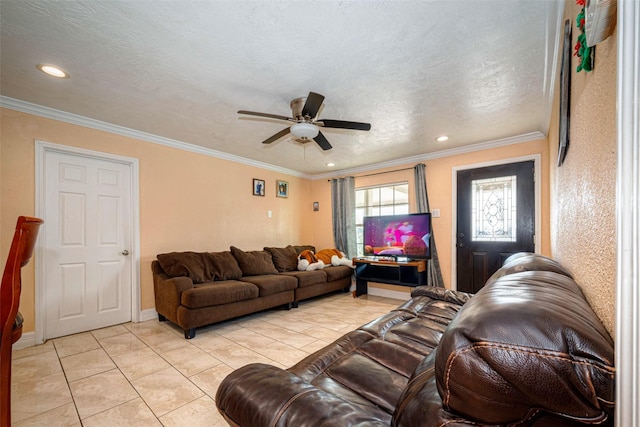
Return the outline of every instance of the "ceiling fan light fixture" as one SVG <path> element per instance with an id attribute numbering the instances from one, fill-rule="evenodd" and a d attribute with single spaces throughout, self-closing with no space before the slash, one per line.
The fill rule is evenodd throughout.
<path id="1" fill-rule="evenodd" d="M 291 126 L 290 129 L 291 134 L 299 138 L 315 138 L 319 132 L 319 128 L 311 123 L 307 123 L 303 122 L 304 123 L 297 123 Z"/>

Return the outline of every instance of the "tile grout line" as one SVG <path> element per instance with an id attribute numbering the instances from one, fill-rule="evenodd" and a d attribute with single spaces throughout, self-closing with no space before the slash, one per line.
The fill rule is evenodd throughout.
<path id="1" fill-rule="evenodd" d="M 117 326 L 122 326 L 123 330 L 110 335 L 99 338 L 95 332 L 109 327 L 86 331 L 97 344 L 98 348 L 86 350 L 60 357 L 61 344 L 56 345 L 55 339 L 51 339 L 58 365 L 62 372 L 78 420 L 82 426 L 87 419 L 139 399 L 151 413 L 157 422 L 164 425 L 160 419 L 205 397 L 215 402 L 215 393 L 213 397 L 192 379 L 210 369 L 221 368 L 232 371 L 236 369 L 197 343 L 186 340 L 188 345 L 164 351 L 153 346 L 145 340 L 144 328 L 138 329 L 131 321 Z M 310 351 L 303 349 L 318 343 L 322 348 L 334 340 L 327 341 L 308 334 L 307 331 L 322 327 L 333 333 L 341 335 L 354 328 L 355 321 L 360 326 L 378 315 L 396 307 L 399 300 L 363 300 L 364 304 L 358 304 L 354 307 L 345 306 L 349 302 L 343 295 L 310 301 L 305 314 L 299 312 L 302 317 L 312 316 L 312 321 L 304 320 L 311 326 L 302 331 L 288 328 L 286 324 L 286 317 L 291 317 L 293 322 L 299 320 L 300 316 L 287 316 L 288 312 L 281 312 L 270 310 L 246 317 L 247 322 L 242 322 L 242 318 L 231 320 L 226 326 L 239 329 L 231 329 L 227 335 L 238 334 L 248 336 L 252 334 L 287 346 L 304 354 L 303 358 L 318 350 Z M 144 345 L 143 349 L 125 351 L 122 355 L 148 349 L 175 371 L 202 395 L 192 400 L 185 402 L 161 415 L 156 414 L 134 385 L 133 380 L 128 378 L 114 358 L 121 355 L 111 355 L 103 343 L 107 338 L 129 334 Z M 135 392 L 135 397 L 82 419 L 75 396 L 71 390 L 71 384 L 76 381 L 113 371 L 115 368 Z M 114 367 L 107 370 L 71 381 L 62 361 L 66 358 L 99 349 L 104 352 Z M 169 359 L 167 354 L 181 348 L 188 348 L 197 350 L 219 362 L 214 366 L 200 370 L 189 375 L 174 364 Z M 247 339 L 238 341 L 221 334 L 224 329 L 204 330 L 202 334 L 226 340 L 259 356 L 267 359 L 275 365 L 287 370 L 289 363 L 285 366 L 277 360 L 251 347 Z M 265 327 L 276 328 L 286 333 L 295 334 L 308 338 L 310 342 L 299 347 L 265 334 Z M 326 314 L 327 319 L 336 319 L 349 313 L 354 316 L 339 321 L 345 325 L 337 329 L 326 328 L 323 324 L 320 316 Z M 169 336 L 183 338 L 181 334 L 170 324 L 155 320 L 154 324 Z M 21 420 L 23 422 L 29 419 L 63 407 L 63 405 Z M 147 377 L 161 370 L 146 374 L 138 379 Z M 333 315 L 330 309 L 335 309 Z M 221 326 L 218 324 L 211 327 Z"/>

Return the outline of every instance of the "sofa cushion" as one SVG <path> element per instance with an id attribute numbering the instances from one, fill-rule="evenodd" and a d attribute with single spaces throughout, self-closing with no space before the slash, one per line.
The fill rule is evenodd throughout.
<path id="1" fill-rule="evenodd" d="M 222 252 L 176 252 L 161 254 L 157 255 L 158 262 L 167 275 L 171 277 L 187 276 L 195 283 L 201 283 L 210 282 L 216 280 L 236 280 L 243 276 L 236 260 L 228 250 Z"/>
<path id="2" fill-rule="evenodd" d="M 327 274 L 322 270 L 314 270 L 310 271 L 296 271 L 284 272 L 280 274 L 295 277 L 298 281 L 298 287 L 302 288 L 319 284 L 326 283 L 327 281 Z"/>
<path id="3" fill-rule="evenodd" d="M 490 284 L 501 277 L 515 273 L 526 271 L 551 271 L 572 278 L 571 273 L 566 270 L 561 264 L 554 260 L 538 254 L 523 252 L 511 255 L 504 261 L 503 266 L 499 269 L 489 278 L 485 284 L 485 286 Z"/>
<path id="4" fill-rule="evenodd" d="M 221 281 L 201 284 L 182 292 L 181 297 L 181 305 L 192 309 L 220 305 L 257 298 L 259 295 L 259 288 L 255 285 L 247 282 L 232 280 L 227 281 Z"/>
<path id="5" fill-rule="evenodd" d="M 615 388 L 614 348 L 612 339 L 587 302 L 577 284 L 568 276 L 550 271 L 526 271 L 502 276 L 484 287 L 466 303 L 446 330 L 437 348 L 435 365 L 437 386 L 445 408 L 483 423 L 496 424 L 529 424 L 534 413 L 562 414 L 567 418 L 588 423 L 597 423 L 612 416 Z"/>
<path id="6" fill-rule="evenodd" d="M 293 246 L 289 245 L 289 246 L 283 248 L 271 247 L 265 247 L 264 250 L 270 253 L 272 257 L 272 260 L 278 272 L 293 271 L 297 269 L 297 258 L 298 254 Z"/>
<path id="7" fill-rule="evenodd" d="M 274 265 L 270 253 L 266 251 L 244 251 L 234 246 L 231 246 L 231 253 L 235 258 L 244 276 L 271 274 L 276 274 L 279 272 Z"/>
<path id="8" fill-rule="evenodd" d="M 259 294 L 261 297 L 295 289 L 298 283 L 295 277 L 292 277 L 278 274 L 278 275 L 245 276 L 242 280 L 247 282 L 252 283 L 259 288 Z"/>
<path id="9" fill-rule="evenodd" d="M 354 270 L 352 268 L 345 266 L 330 266 L 323 269 L 327 276 L 327 281 L 330 282 L 341 279 L 349 277 L 352 275 Z"/>
<path id="10" fill-rule="evenodd" d="M 315 253 L 316 251 L 315 246 L 311 245 L 296 245 L 294 246 L 293 246 L 296 251 L 296 256 L 300 255 L 303 251 L 308 250 L 310 250 L 314 252 Z"/>

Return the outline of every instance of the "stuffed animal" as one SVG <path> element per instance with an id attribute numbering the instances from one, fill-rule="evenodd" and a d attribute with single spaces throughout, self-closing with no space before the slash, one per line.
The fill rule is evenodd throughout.
<path id="1" fill-rule="evenodd" d="M 297 267 L 299 271 L 310 271 L 324 268 L 324 263 L 318 260 L 315 255 L 313 251 L 309 250 L 303 250 L 298 257 L 298 263 Z"/>
<path id="2" fill-rule="evenodd" d="M 336 249 L 324 249 L 315 253 L 310 250 L 306 250 L 301 253 L 298 258 L 298 270 L 304 271 L 305 270 L 309 271 L 310 270 L 322 269 L 328 265 L 338 266 L 341 265 L 353 267 L 352 261 L 348 258 L 346 258 L 345 254 Z"/>
<path id="3" fill-rule="evenodd" d="M 351 259 L 346 258 L 345 254 L 336 249 L 324 249 L 314 254 L 319 261 L 323 261 L 325 265 L 329 265 L 338 266 L 342 265 L 352 267 L 353 265 Z"/>

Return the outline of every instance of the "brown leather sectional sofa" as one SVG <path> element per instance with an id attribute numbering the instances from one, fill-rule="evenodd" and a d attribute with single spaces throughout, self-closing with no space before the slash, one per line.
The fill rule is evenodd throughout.
<path id="1" fill-rule="evenodd" d="M 532 254 L 517 254 L 506 260 L 503 266 L 475 296 L 440 288 L 420 287 L 415 289 L 410 300 L 387 314 L 347 334 L 287 370 L 264 364 L 250 364 L 233 372 L 223 380 L 216 394 L 216 405 L 230 425 L 248 427 L 273 426 L 448 426 L 515 426 L 560 427 L 584 425 L 613 425 L 615 394 L 614 346 L 612 340 L 568 272 L 554 260 Z"/>
<path id="2" fill-rule="evenodd" d="M 267 246 L 261 251 L 244 251 L 232 246 L 229 251 L 213 252 L 175 252 L 157 255 L 151 266 L 154 282 L 155 305 L 160 320 L 170 320 L 182 328 L 187 339 L 194 337 L 196 328 L 236 317 L 279 306 L 296 307 L 299 301 L 341 289 L 348 291 L 353 271 L 349 266 L 330 266 L 321 270 L 297 271 L 297 255 L 305 249 L 316 250 L 311 246 L 289 246 L 281 248 Z"/>

